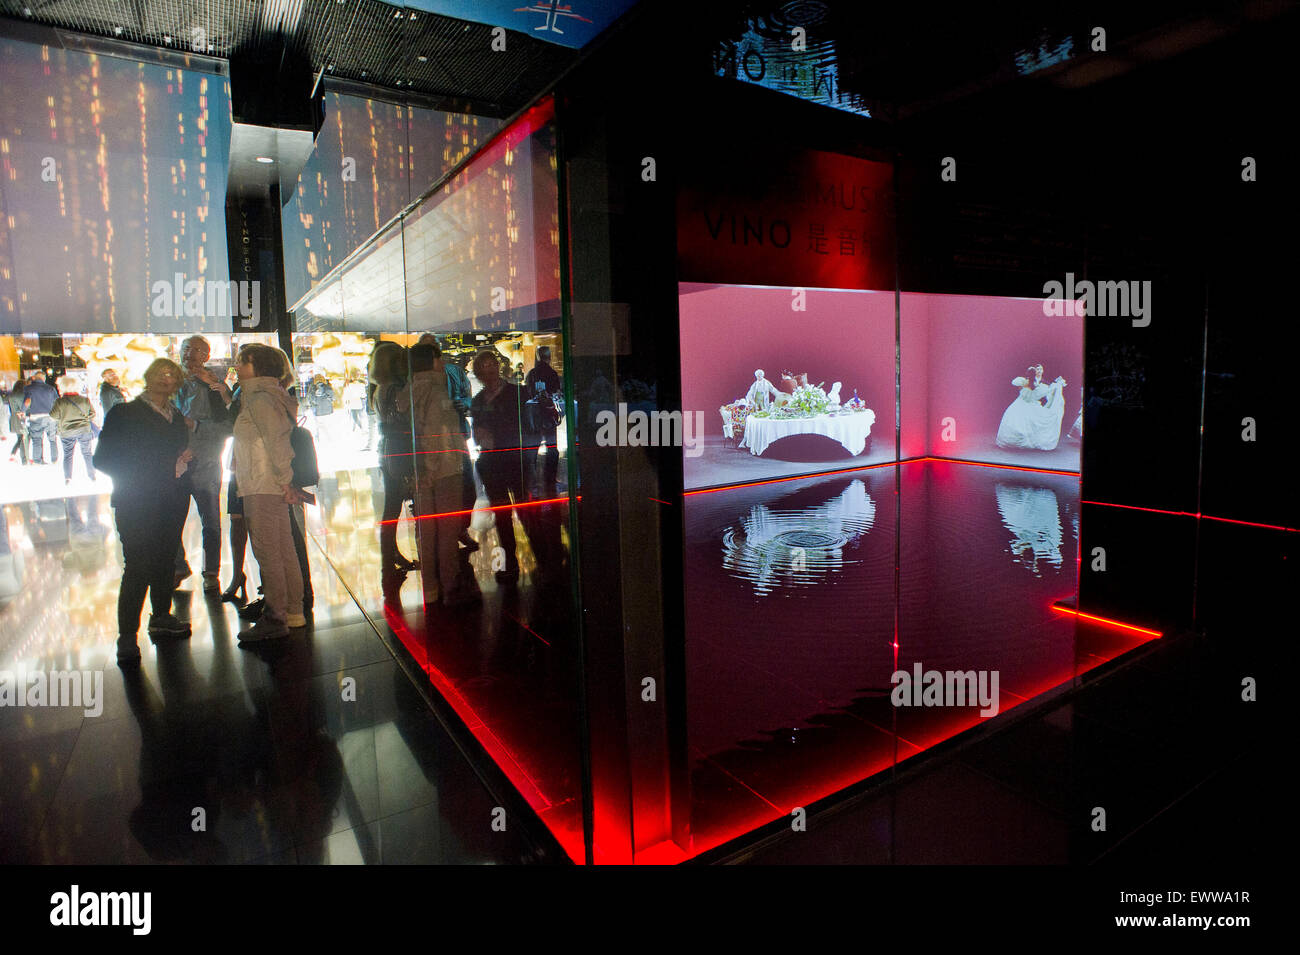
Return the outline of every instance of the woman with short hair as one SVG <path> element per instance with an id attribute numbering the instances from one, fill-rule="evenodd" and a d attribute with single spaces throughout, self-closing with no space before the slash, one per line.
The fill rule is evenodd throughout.
<path id="1" fill-rule="evenodd" d="M 287 636 L 290 628 L 306 626 L 303 610 L 303 578 L 295 549 L 288 505 L 302 500 L 293 486 L 291 431 L 296 421 L 297 402 L 282 385 L 286 359 L 279 350 L 266 345 L 246 344 L 240 348 L 236 367 L 240 383 L 241 409 L 234 425 L 234 468 L 249 538 L 260 569 L 265 595 L 265 608 L 257 623 L 238 637 L 243 644 Z"/>
<path id="2" fill-rule="evenodd" d="M 106 416 L 92 463 L 113 478 L 112 504 L 123 553 L 123 574 L 119 592 L 117 658 L 119 665 L 126 666 L 139 662 L 138 631 L 146 591 L 151 601 L 150 634 L 189 636 L 191 626 L 170 614 L 174 584 L 174 558 L 181 541 L 190 495 L 188 431 L 184 418 L 171 400 L 185 376 L 180 366 L 170 359 L 158 358 L 144 372 L 145 391 L 134 400 L 115 405 Z"/>

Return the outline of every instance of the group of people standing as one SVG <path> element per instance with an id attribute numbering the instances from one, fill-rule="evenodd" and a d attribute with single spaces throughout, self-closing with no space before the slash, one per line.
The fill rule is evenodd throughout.
<path id="1" fill-rule="evenodd" d="M 192 574 L 181 539 L 192 499 L 202 525 L 203 594 L 242 604 L 240 616 L 257 622 L 239 635 L 241 645 L 276 639 L 305 624 L 313 606 L 302 507 L 311 498 L 295 480 L 294 431 L 301 408 L 291 362 L 280 349 L 257 343 L 239 347 L 234 386 L 207 367 L 212 347 L 201 335 L 183 341 L 179 363 L 160 356 L 145 369 L 143 392 L 130 400 L 113 370 L 106 371 L 100 391 L 102 430 L 93 403 L 76 392 L 77 380 L 61 378 L 62 397 L 37 374 L 3 397 L 32 444 L 34 463 L 44 462 L 38 440 L 53 428 L 61 439 L 68 478 L 73 450 L 80 448 L 91 478 L 100 470 L 113 478 L 112 504 L 124 562 L 118 601 L 117 660 L 124 667 L 139 663 L 138 633 L 146 597 L 150 600 L 149 635 L 187 637 L 191 626 L 171 612 L 175 589 Z M 379 341 L 372 352 L 364 394 L 350 381 L 342 397 L 355 427 L 372 409 L 378 422 L 385 503 L 380 524 L 381 553 L 386 577 L 423 567 L 427 601 L 454 606 L 478 600 L 479 590 L 467 558 L 480 547 L 468 531 L 480 481 L 493 513 L 499 546 L 490 563 L 499 583 L 510 584 L 520 576 L 511 508 L 533 500 L 530 476 L 539 453 L 545 453 L 540 498 L 554 498 L 557 473 L 560 377 L 550 365 L 550 348 L 538 347 L 536 364 L 520 384 L 514 370 L 494 348 L 477 352 L 470 365 L 480 388 L 476 393 L 465 370 L 444 357 L 436 337 L 426 334 L 412 347 Z M 225 446 L 234 437 L 227 499 L 234 576 L 224 593 L 220 584 L 222 533 L 220 506 Z M 406 501 L 412 501 L 417 519 L 418 562 L 402 555 L 397 544 L 397 525 Z M 244 560 L 249 542 L 260 569 L 264 598 L 248 605 Z M 315 381 L 308 389 L 307 402 L 332 400 Z M 471 434 L 478 451 L 477 470 L 469 452 Z"/>
<path id="2" fill-rule="evenodd" d="M 43 371 L 36 371 L 25 381 L 20 379 L 10 388 L 0 392 L 7 415 L 9 429 L 16 438 L 9 451 L 9 460 L 27 466 L 42 466 L 46 464 L 46 446 L 50 465 L 59 464 L 61 448 L 65 484 L 72 484 L 74 455 L 79 449 L 89 480 L 98 478 L 91 458 L 92 443 L 100 431 L 99 415 L 91 401 L 81 393 L 79 379 L 66 374 L 54 380 Z M 101 405 L 106 412 L 113 402 L 124 400 L 114 372 L 112 385 L 106 380 L 101 388 Z"/>
<path id="3" fill-rule="evenodd" d="M 289 360 L 279 349 L 258 343 L 241 346 L 236 365 L 238 384 L 233 391 L 206 367 L 211 345 L 199 335 L 184 341 L 180 363 L 158 357 L 144 372 L 144 393 L 107 410 L 93 465 L 113 477 L 112 503 L 123 552 L 123 576 L 119 593 L 117 658 L 123 667 L 139 661 L 138 630 L 146 593 L 151 602 L 150 635 L 188 636 L 191 627 L 171 613 L 175 587 L 192 572 L 185 560 L 181 538 L 191 499 L 195 502 L 203 529 L 203 588 L 206 595 L 218 595 L 221 539 L 219 504 L 222 471 L 221 458 L 227 438 L 234 436 L 232 478 L 228 493 L 235 577 L 224 597 L 234 600 L 246 593 L 243 564 L 246 541 L 251 541 L 265 592 L 258 621 L 239 638 L 242 645 L 287 636 L 291 628 L 305 626 L 310 607 L 304 598 L 305 546 L 301 542 L 301 504 L 308 496 L 294 484 L 291 433 L 296 423 L 297 400 L 285 388 L 294 381 Z"/>

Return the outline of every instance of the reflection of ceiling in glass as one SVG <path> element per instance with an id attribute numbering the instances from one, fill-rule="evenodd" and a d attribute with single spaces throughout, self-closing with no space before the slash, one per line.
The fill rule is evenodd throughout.
<path id="1" fill-rule="evenodd" d="M 753 582 L 756 595 L 766 595 L 783 586 L 816 586 L 827 576 L 856 561 L 844 557 L 843 550 L 868 532 L 874 524 L 875 506 L 862 481 L 855 480 L 839 494 L 819 506 L 780 510 L 759 503 L 723 533 L 723 567 L 735 576 Z"/>
<path id="2" fill-rule="evenodd" d="M 822 105 L 866 116 L 872 115 L 864 97 L 857 91 L 846 90 L 840 83 L 840 65 L 835 40 L 819 34 L 818 28 L 829 14 L 826 5 L 815 0 L 787 3 L 766 13 L 749 17 L 743 36 L 722 40 L 714 55 L 714 75 L 758 85 Z"/>

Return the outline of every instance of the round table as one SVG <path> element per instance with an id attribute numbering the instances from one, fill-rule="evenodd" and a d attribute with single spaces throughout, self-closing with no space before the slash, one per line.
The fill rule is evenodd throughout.
<path id="1" fill-rule="evenodd" d="M 875 421 L 875 413 L 869 409 L 858 412 L 844 412 L 799 418 L 759 418 L 751 415 L 746 419 L 744 435 L 739 446 L 746 447 L 755 455 L 762 455 L 773 442 L 788 436 L 804 434 L 822 435 L 838 442 L 853 456 L 861 454 L 865 448 L 866 440 Z"/>

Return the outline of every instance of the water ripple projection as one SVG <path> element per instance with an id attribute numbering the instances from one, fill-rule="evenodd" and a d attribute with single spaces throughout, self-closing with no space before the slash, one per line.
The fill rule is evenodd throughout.
<path id="1" fill-rule="evenodd" d="M 844 556 L 844 549 L 867 533 L 875 522 L 875 505 L 861 480 L 855 480 L 839 494 L 818 506 L 792 509 L 775 509 L 759 503 L 722 532 L 723 567 L 734 577 L 751 582 L 757 595 L 767 595 L 782 587 L 811 587 L 819 585 L 828 576 L 858 561 Z"/>

